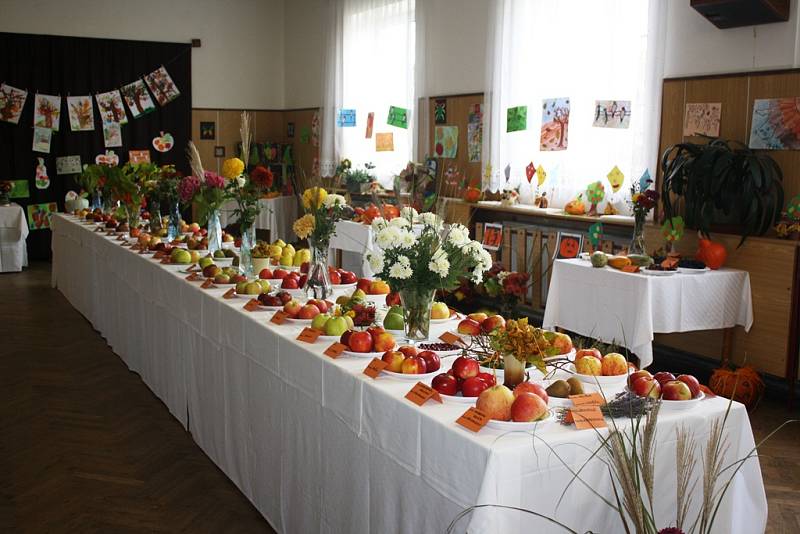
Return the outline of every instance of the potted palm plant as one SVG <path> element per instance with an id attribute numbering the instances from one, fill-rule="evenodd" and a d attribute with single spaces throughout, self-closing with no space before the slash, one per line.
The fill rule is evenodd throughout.
<path id="1" fill-rule="evenodd" d="M 770 156 L 762 152 L 755 152 L 738 142 L 712 138 L 707 144 L 681 143 L 669 147 L 662 156 L 661 167 L 663 176 L 662 187 L 662 199 L 665 217 L 669 219 L 679 215 L 674 197 L 681 197 L 684 203 L 683 218 L 687 227 L 696 229 L 708 237 L 713 226 L 723 222 L 737 222 L 736 231 L 741 237 L 739 246 L 751 235 L 762 235 L 775 225 L 782 212 L 784 200 L 781 169 Z"/>

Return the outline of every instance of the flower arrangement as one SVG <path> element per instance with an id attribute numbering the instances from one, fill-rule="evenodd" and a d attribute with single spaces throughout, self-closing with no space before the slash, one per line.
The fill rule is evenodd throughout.
<path id="1" fill-rule="evenodd" d="M 631 197 L 629 204 L 633 212 L 635 217 L 645 217 L 657 204 L 660 197 L 659 193 L 653 189 L 649 189 L 649 185 L 653 180 L 646 180 L 648 187 L 645 191 L 641 191 L 639 183 L 636 182 L 630 187 Z"/>
<path id="2" fill-rule="evenodd" d="M 357 169 L 353 167 L 351 161 L 345 158 L 337 165 L 336 174 L 345 184 L 349 189 L 354 190 L 358 189 L 360 191 L 362 184 L 369 184 L 376 180 L 375 176 L 370 171 L 376 167 L 370 162 L 364 164 L 364 169 Z"/>
<path id="3" fill-rule="evenodd" d="M 316 186 L 307 189 L 302 193 L 301 202 L 306 213 L 294 222 L 293 229 L 298 237 L 314 243 L 312 247 L 327 250 L 330 239 L 335 232 L 335 225 L 337 221 L 352 217 L 352 209 L 348 206 L 344 197 L 337 194 L 329 194 L 323 187 Z"/>
<path id="4" fill-rule="evenodd" d="M 502 355 L 506 364 L 506 371 L 510 370 L 508 363 L 508 358 L 513 358 L 522 364 L 529 363 L 533 365 L 543 373 L 547 372 L 544 357 L 544 348 L 550 345 L 546 339 L 544 331 L 528 324 L 528 317 L 516 320 L 507 320 L 505 328 L 494 329 L 489 335 L 490 344 L 491 348 Z"/>
<path id="5" fill-rule="evenodd" d="M 0 204 L 4 205 L 8 205 L 10 202 L 9 195 L 14 185 L 9 181 L 0 181 Z"/>
<path id="6" fill-rule="evenodd" d="M 249 177 L 237 176 L 235 182 L 235 186 L 231 188 L 231 196 L 237 203 L 237 207 L 234 212 L 238 217 L 239 223 L 242 229 L 247 229 L 252 228 L 261 210 L 259 200 L 272 185 L 274 178 L 271 170 L 261 165 L 257 165 L 250 173 Z"/>
<path id="7" fill-rule="evenodd" d="M 112 171 L 113 167 L 107 165 L 97 164 L 91 164 L 83 166 L 83 171 L 76 179 L 79 185 L 86 191 L 93 196 L 100 194 L 105 186 L 106 176 Z"/>

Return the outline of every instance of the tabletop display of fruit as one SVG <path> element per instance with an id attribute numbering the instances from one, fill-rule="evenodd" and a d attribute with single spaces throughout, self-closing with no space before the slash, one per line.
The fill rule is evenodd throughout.
<path id="1" fill-rule="evenodd" d="M 455 366 L 445 373 L 442 373 L 433 378 L 431 385 L 435 390 L 441 394 L 452 397 L 459 396 L 466 398 L 476 398 L 485 390 L 495 385 L 496 381 L 494 375 L 487 373 L 480 373 L 477 367 L 474 366 L 475 360 L 466 358 L 460 362 L 457 371 Z M 460 378 L 460 376 L 468 376 L 465 378 Z"/>
<path id="2" fill-rule="evenodd" d="M 345 270 L 340 268 L 336 268 L 329 266 L 328 268 L 330 280 L 332 285 L 348 285 L 355 284 L 358 279 L 354 272 Z M 309 262 L 304 262 L 301 266 L 300 273 L 308 273 Z"/>
<path id="3" fill-rule="evenodd" d="M 545 390 L 550 397 L 566 399 L 571 395 L 576 395 L 583 394 L 584 390 L 582 382 L 575 377 L 571 377 L 566 380 L 560 379 L 550 383 Z"/>
<path id="4" fill-rule="evenodd" d="M 340 338 L 340 342 L 348 347 L 351 352 L 361 353 L 384 352 L 391 351 L 395 345 L 395 340 L 392 334 L 379 327 L 371 327 L 365 331 L 345 331 Z"/>
<path id="5" fill-rule="evenodd" d="M 189 237 L 186 242 L 187 248 L 190 250 L 208 250 L 208 237 L 203 237 L 201 238 Z"/>
<path id="6" fill-rule="evenodd" d="M 389 310 L 384 318 L 383 323 L 384 328 L 388 330 L 403 331 L 405 322 L 404 324 L 403 310 L 401 306 L 392 306 Z"/>
<path id="7" fill-rule="evenodd" d="M 592 266 L 596 268 L 601 268 L 605 267 L 608 263 L 608 256 L 602 251 L 597 250 L 591 254 L 590 259 Z"/>
<path id="8" fill-rule="evenodd" d="M 170 254 L 170 259 L 171 263 L 178 264 L 189 264 L 194 263 L 199 259 L 196 252 L 180 248 L 173 248 Z M 192 257 L 194 253 L 195 257 Z"/>
<path id="9" fill-rule="evenodd" d="M 292 300 L 293 298 L 291 294 L 285 291 L 280 291 L 271 294 L 269 293 L 263 293 L 257 297 L 261 305 L 272 307 L 281 307 Z"/>
<path id="10" fill-rule="evenodd" d="M 380 280 L 372 280 L 366 293 L 369 295 L 386 295 L 390 293 L 391 289 L 388 283 L 384 281 Z"/>
<path id="11" fill-rule="evenodd" d="M 582 354 L 579 359 L 576 353 L 575 367 L 576 371 L 579 375 L 590 376 L 621 376 L 627 374 L 629 367 L 626 358 L 621 354 L 613 352 L 599 358 L 596 354 Z"/>
<path id="12" fill-rule="evenodd" d="M 313 329 L 320 331 L 322 335 L 339 337 L 347 331 L 352 329 L 354 325 L 352 319 L 348 316 L 337 315 L 329 313 L 321 313 L 314 318 L 311 325 Z"/>
<path id="13" fill-rule="evenodd" d="M 698 249 L 695 256 L 699 260 L 706 264 L 710 269 L 715 270 L 721 268 L 724 264 L 727 258 L 727 252 L 724 246 L 720 243 L 701 238 L 698 242 Z"/>
<path id="14" fill-rule="evenodd" d="M 235 291 L 237 295 L 252 297 L 257 297 L 263 293 L 267 293 L 271 290 L 269 283 L 264 280 L 243 280 L 235 284 Z"/>
<path id="15" fill-rule="evenodd" d="M 432 304 L 431 309 L 431 320 L 442 320 L 449 319 L 451 315 L 455 315 L 445 303 L 436 301 Z"/>
<path id="16" fill-rule="evenodd" d="M 382 360 L 388 364 L 386 370 L 391 372 L 405 374 L 423 374 L 435 372 L 439 370 L 441 366 L 441 362 L 437 354 L 430 351 L 419 351 L 414 347 L 409 345 L 405 345 L 393 350 L 388 350 L 382 355 Z"/>
<path id="17" fill-rule="evenodd" d="M 703 395 L 701 383 L 693 375 L 683 374 L 676 376 L 669 372 L 658 372 L 653 375 L 648 371 L 640 370 L 631 374 L 629 378 L 629 389 L 638 396 L 644 397 L 648 396 L 655 399 L 661 399 L 667 401 L 685 401 L 699 398 Z"/>
<path id="18" fill-rule="evenodd" d="M 499 315 L 493 315 L 489 316 L 485 313 L 477 312 L 469 315 L 459 322 L 457 329 L 458 334 L 476 336 L 485 333 L 489 333 L 499 328 L 505 328 L 506 323 L 505 318 Z"/>

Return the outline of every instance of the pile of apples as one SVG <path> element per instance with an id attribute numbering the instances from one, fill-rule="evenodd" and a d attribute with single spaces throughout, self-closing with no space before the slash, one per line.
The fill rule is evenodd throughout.
<path id="1" fill-rule="evenodd" d="M 271 286 L 269 282 L 265 280 L 248 280 L 246 279 L 236 283 L 235 290 L 236 294 L 249 296 L 253 297 L 257 297 L 265 293 L 269 293 L 271 290 Z"/>
<path id="2" fill-rule="evenodd" d="M 189 250 L 204 250 L 208 249 L 208 238 L 206 237 L 194 238 L 196 237 L 189 237 L 186 241 L 186 245 Z"/>
<path id="3" fill-rule="evenodd" d="M 188 224 L 184 221 L 181 221 L 179 229 L 181 234 L 186 234 L 190 233 L 197 234 L 204 234 L 205 229 L 201 228 L 199 224 L 195 222 L 195 223 Z"/>
<path id="4" fill-rule="evenodd" d="M 683 401 L 697 398 L 701 393 L 701 385 L 697 378 L 691 375 L 683 374 L 676 376 L 672 373 L 663 371 L 652 374 L 644 369 L 631 374 L 629 380 L 629 389 L 637 395 L 643 397 L 648 396 L 655 399 L 660 399 L 671 401 Z"/>
<path id="5" fill-rule="evenodd" d="M 495 375 L 489 373 L 481 372 L 478 361 L 472 358 L 461 356 L 454 361 L 450 370 L 433 378 L 431 386 L 442 395 L 457 396 L 460 392 L 463 397 L 477 397 L 487 389 L 496 385 Z"/>
<path id="6" fill-rule="evenodd" d="M 290 318 L 306 320 L 313 319 L 320 314 L 327 313 L 333 304 L 323 300 L 313 299 L 308 300 L 304 305 L 295 299 L 292 299 L 284 304 L 283 310 Z"/>
<path id="7" fill-rule="evenodd" d="M 236 268 L 229 266 L 223 267 L 221 268 L 212 262 L 203 265 L 203 260 L 206 258 L 202 258 L 199 264 L 202 268 L 202 276 L 206 278 L 211 278 L 215 284 L 223 285 L 232 284 L 238 284 L 247 280 L 245 276 L 239 272 Z"/>
<path id="8" fill-rule="evenodd" d="M 397 373 L 408 374 L 423 374 L 435 372 L 439 370 L 441 366 L 441 362 L 439 357 L 434 351 L 419 351 L 413 346 L 404 345 L 394 350 L 388 350 L 382 355 L 382 360 L 388 364 L 386 370 Z"/>
<path id="9" fill-rule="evenodd" d="M 291 301 L 293 298 L 291 294 L 285 291 L 280 291 L 274 294 L 263 293 L 257 297 L 261 305 L 266 306 L 274 307 L 283 306 L 287 303 Z"/>
<path id="10" fill-rule="evenodd" d="M 361 353 L 384 352 L 393 350 L 396 344 L 393 335 L 380 327 L 374 326 L 362 331 L 355 331 L 349 330 L 343 333 L 340 338 L 340 343 L 344 344 L 352 352 Z"/>
<path id="11" fill-rule="evenodd" d="M 486 313 L 480 312 L 470 314 L 458 324 L 457 331 L 459 334 L 476 336 L 482 333 L 488 333 L 498 328 L 505 328 L 505 319 L 499 315 L 488 316 Z"/>
<path id="12" fill-rule="evenodd" d="M 510 421 L 524 423 L 529 423 L 544 419 L 548 416 L 548 395 L 542 386 L 529 382 L 523 382 L 515 387 L 513 391 L 504 385 L 500 384 L 490 387 L 480 394 L 476 403 L 476 408 L 482 411 L 491 419 L 502 421 Z"/>
<path id="13" fill-rule="evenodd" d="M 347 285 L 356 283 L 358 279 L 354 272 L 345 270 L 340 268 L 336 268 L 332 266 L 328 266 L 329 277 L 332 285 Z M 308 273 L 309 263 L 306 262 L 301 265 L 300 269 L 301 273 Z"/>
<path id="14" fill-rule="evenodd" d="M 625 357 L 621 354 L 613 352 L 603 356 L 598 349 L 593 348 L 577 350 L 574 363 L 576 370 L 579 374 L 593 376 L 614 376 L 625 375 L 628 371 L 629 366 Z"/>
<path id="15" fill-rule="evenodd" d="M 334 314 L 330 307 L 327 312 L 320 313 L 314 317 L 311 324 L 311 328 L 320 332 L 322 335 L 339 337 L 349 330 L 353 330 L 354 326 L 352 318 L 348 316 L 338 315 Z"/>
<path id="16" fill-rule="evenodd" d="M 289 271 L 285 269 L 279 268 L 272 270 L 268 268 L 264 268 L 259 273 L 259 278 L 265 280 L 281 280 L 281 284 L 280 288 L 286 290 L 303 288 L 307 280 L 307 274 L 300 274 L 296 271 Z"/>

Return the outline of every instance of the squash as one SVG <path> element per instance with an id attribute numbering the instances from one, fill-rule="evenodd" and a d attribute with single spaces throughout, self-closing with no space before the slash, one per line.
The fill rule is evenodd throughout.
<path id="1" fill-rule="evenodd" d="M 384 219 L 388 220 L 392 220 L 400 215 L 400 211 L 397 206 L 390 204 L 384 204 L 382 210 Z"/>
<path id="2" fill-rule="evenodd" d="M 760 376 L 753 368 L 745 366 L 734 370 L 727 367 L 719 368 L 714 371 L 709 382 L 710 389 L 716 394 L 743 403 L 750 411 L 756 406 L 762 397 L 764 392 L 765 386 Z"/>
<path id="3" fill-rule="evenodd" d="M 631 260 L 626 256 L 615 256 L 608 259 L 608 264 L 612 267 L 616 269 L 621 269 L 632 264 Z"/>
<path id="4" fill-rule="evenodd" d="M 585 205 L 582 199 L 582 194 L 580 194 L 574 200 L 570 201 L 565 205 L 564 210 L 567 213 L 573 215 L 584 215 L 586 211 Z"/>
<path id="5" fill-rule="evenodd" d="M 608 262 L 608 258 L 606 254 L 602 251 L 596 251 L 592 253 L 590 258 L 593 267 L 597 268 L 601 268 L 606 266 Z"/>
<path id="6" fill-rule="evenodd" d="M 466 202 L 475 203 L 479 201 L 481 197 L 481 190 L 475 187 L 470 187 L 466 189 L 463 197 Z"/>
<path id="7" fill-rule="evenodd" d="M 654 263 L 653 258 L 648 255 L 642 254 L 629 254 L 628 257 L 631 261 L 632 264 L 641 267 L 646 267 Z"/>
<path id="8" fill-rule="evenodd" d="M 720 243 L 701 238 L 699 241 L 699 248 L 695 255 L 697 259 L 705 263 L 710 268 L 714 270 L 718 269 L 723 266 L 727 258 L 727 252 L 724 246 Z"/>

